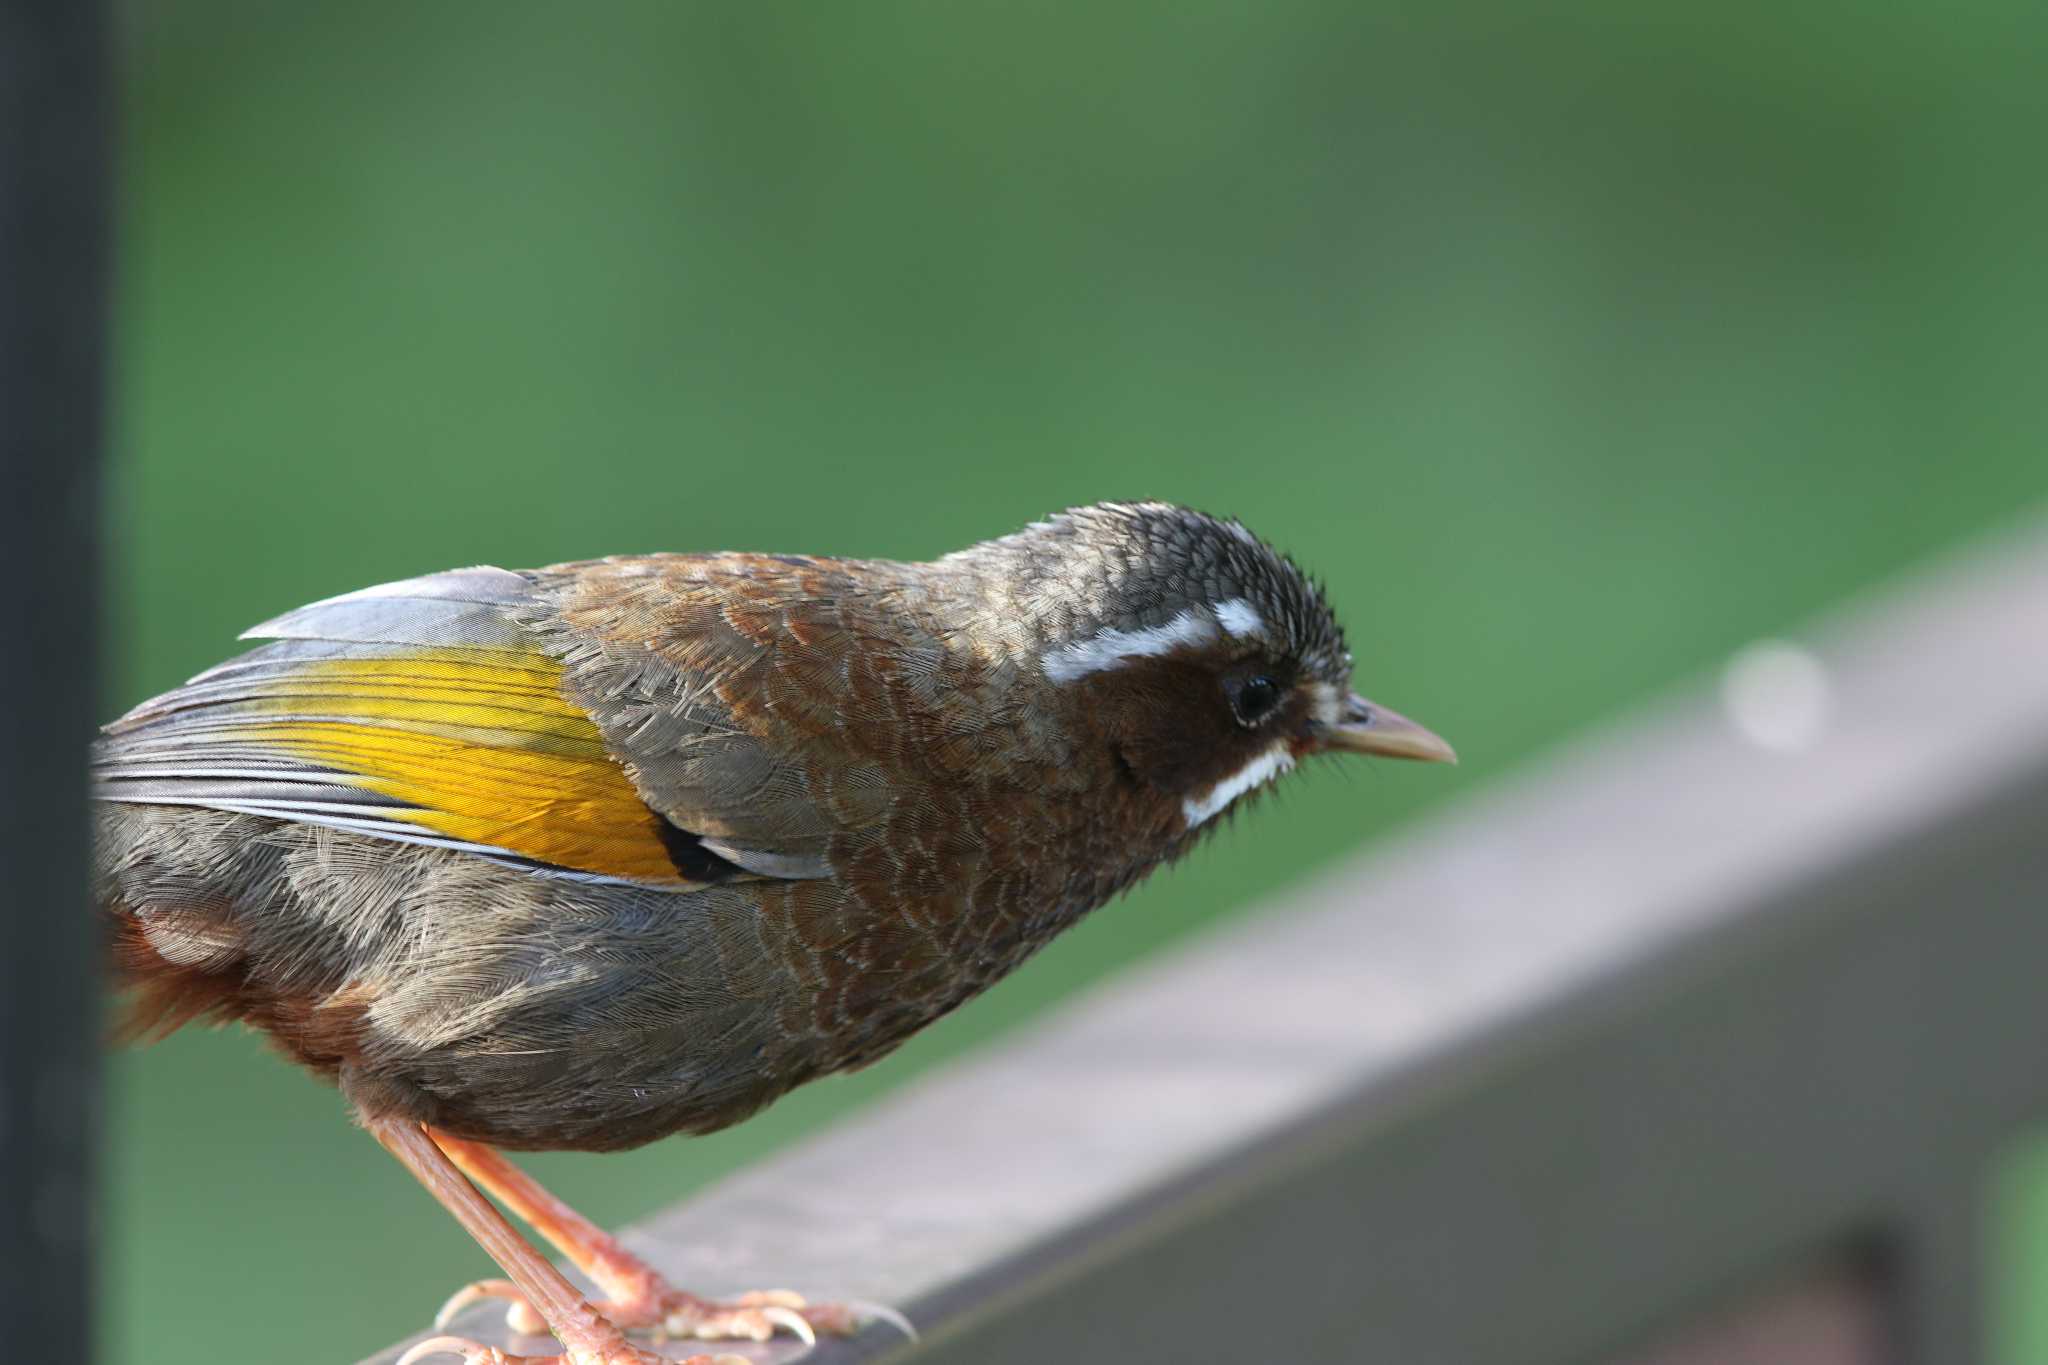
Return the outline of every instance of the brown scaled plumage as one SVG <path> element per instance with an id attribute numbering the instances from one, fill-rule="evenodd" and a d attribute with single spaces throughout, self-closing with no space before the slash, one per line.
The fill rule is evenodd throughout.
<path id="1" fill-rule="evenodd" d="M 166 1031 L 195 1016 L 247 1020 L 342 1088 L 363 1123 L 444 1202 L 511 1277 L 465 1291 L 511 1298 L 517 1320 L 554 1331 L 567 1365 L 653 1361 L 618 1326 L 716 1338 L 850 1328 L 853 1314 L 777 1293 L 712 1304 L 676 1290 L 523 1176 L 492 1149 L 614 1149 L 733 1124 L 806 1079 L 870 1063 L 1004 975 L 1073 920 L 1188 848 L 1237 800 L 1319 751 L 1449 759 L 1440 739 L 1350 692 L 1351 655 L 1316 586 L 1239 525 L 1159 503 L 1080 508 L 928 564 L 740 554 L 623 557 L 523 573 L 471 568 L 372 589 L 291 612 L 248 634 L 270 640 L 110 725 L 94 756 L 101 807 L 97 880 L 140 1031 Z M 480 1198 L 463 1173 L 528 1221 L 612 1295 L 601 1317 Z M 476 1364 L 508 1358 L 444 1337 L 432 1344 Z"/>

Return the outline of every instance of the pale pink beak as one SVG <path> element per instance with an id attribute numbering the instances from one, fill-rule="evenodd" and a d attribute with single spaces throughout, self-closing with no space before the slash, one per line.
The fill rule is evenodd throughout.
<path id="1" fill-rule="evenodd" d="M 1388 708 L 1382 707 L 1354 693 L 1348 698 L 1339 722 L 1320 731 L 1323 746 L 1329 750 L 1431 762 L 1457 763 L 1454 748 L 1432 731 Z"/>

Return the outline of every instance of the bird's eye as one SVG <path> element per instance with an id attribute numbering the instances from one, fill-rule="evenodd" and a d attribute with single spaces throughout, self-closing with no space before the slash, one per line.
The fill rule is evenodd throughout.
<path id="1" fill-rule="evenodd" d="M 1255 674 L 1243 680 L 1238 687 L 1233 698 L 1233 707 L 1239 721 L 1246 726 L 1256 725 L 1270 714 L 1280 699 L 1280 688 L 1272 677 L 1262 674 Z"/>

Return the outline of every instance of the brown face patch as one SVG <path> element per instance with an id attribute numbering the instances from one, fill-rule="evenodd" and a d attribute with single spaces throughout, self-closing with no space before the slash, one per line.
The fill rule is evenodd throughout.
<path id="1" fill-rule="evenodd" d="M 1281 665 L 1257 658 L 1226 657 L 1207 651 L 1156 658 L 1138 658 L 1077 682 L 1076 702 L 1097 737 L 1137 779 L 1175 802 L 1208 790 L 1235 774 L 1280 739 L 1289 738 L 1307 725 L 1308 700 Z M 1280 699 L 1258 724 L 1245 725 L 1232 708 L 1233 688 L 1256 676 L 1272 677 Z"/>

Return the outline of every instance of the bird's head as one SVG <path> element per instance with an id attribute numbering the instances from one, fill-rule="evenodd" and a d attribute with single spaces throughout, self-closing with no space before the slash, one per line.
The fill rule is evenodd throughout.
<path id="1" fill-rule="evenodd" d="M 1061 710 L 1108 750 L 1127 775 L 1167 800 L 1183 834 L 1202 827 L 1238 800 L 1318 753 L 1359 754 L 1442 762 L 1455 761 L 1452 748 L 1434 733 L 1352 690 L 1353 655 L 1317 583 L 1239 523 L 1160 503 L 1110 503 L 1068 511 L 971 552 L 1004 575 L 998 609 L 1024 669 L 1035 670 Z"/>

